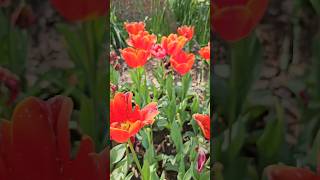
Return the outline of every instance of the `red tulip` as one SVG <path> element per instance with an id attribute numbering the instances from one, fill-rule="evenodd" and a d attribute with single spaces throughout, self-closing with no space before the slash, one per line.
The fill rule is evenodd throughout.
<path id="1" fill-rule="evenodd" d="M 195 56 L 194 54 L 190 53 L 189 54 L 183 51 L 180 51 L 179 53 L 173 56 L 171 56 L 170 61 L 170 63 L 175 70 L 181 75 L 184 75 L 189 72 L 193 65 L 194 64 Z"/>
<path id="2" fill-rule="evenodd" d="M 94 145 L 90 137 L 84 136 L 81 141 L 77 154 L 75 158 L 71 158 L 70 151 L 71 153 L 70 137 L 68 125 L 72 110 L 72 102 L 69 98 L 61 96 L 57 96 L 45 102 L 37 98 L 31 97 L 24 100 L 15 108 L 11 121 L 2 121 L 0 125 L 0 179 L 7 180 L 15 180 L 25 178 L 35 180 L 62 180 L 69 179 L 86 180 L 90 179 L 97 180 L 106 179 L 106 170 L 108 154 L 104 151 L 100 154 L 94 153 Z"/>
<path id="3" fill-rule="evenodd" d="M 157 109 L 157 103 L 151 103 L 147 105 L 147 106 L 140 110 L 139 106 L 135 104 L 135 108 L 132 107 L 132 93 L 117 93 L 114 97 L 110 102 L 110 139 L 115 141 L 119 143 L 123 143 L 128 141 L 132 137 L 136 135 L 142 127 L 153 124 L 155 116 L 160 113 Z"/>
<path id="4" fill-rule="evenodd" d="M 109 1 L 105 0 L 80 0 L 82 1 L 76 0 L 67 0 L 69 1 L 63 0 L 51 0 L 52 5 L 53 5 L 60 14 L 67 20 L 72 22 L 93 19 L 102 16 L 106 15 L 108 9 L 109 3 Z"/>
<path id="5" fill-rule="evenodd" d="M 188 40 L 188 39 L 183 36 L 179 36 L 176 34 L 171 34 L 167 37 L 162 37 L 161 43 L 162 47 L 166 50 L 167 54 L 172 55 L 178 54 L 182 49 Z"/>
<path id="6" fill-rule="evenodd" d="M 135 35 L 139 33 L 140 31 L 144 31 L 145 29 L 145 24 L 142 22 L 133 22 L 129 23 L 125 22 L 124 25 L 125 28 L 129 35 Z"/>
<path id="7" fill-rule="evenodd" d="M 150 34 L 146 31 L 140 31 L 139 33 L 135 34 L 131 34 L 129 40 L 128 38 L 127 43 L 128 45 L 138 49 L 150 50 L 152 46 L 156 43 L 157 39 L 156 35 Z"/>
<path id="8" fill-rule="evenodd" d="M 206 46 L 200 49 L 198 52 L 202 58 L 208 61 L 210 61 L 210 43 L 208 43 L 208 46 Z"/>
<path id="9" fill-rule="evenodd" d="M 224 39 L 228 41 L 237 41 L 248 36 L 262 18 L 267 8 L 268 0 L 216 0 L 211 7 L 213 8 L 213 17 L 211 18 L 214 31 L 215 31 Z"/>
<path id="10" fill-rule="evenodd" d="M 140 67 L 144 66 L 147 61 L 148 60 L 150 56 L 150 52 L 146 50 L 141 49 L 137 49 L 129 47 L 122 50 L 120 50 L 122 56 L 124 60 L 125 60 L 129 67 L 134 68 Z"/>
<path id="11" fill-rule="evenodd" d="M 201 129 L 206 139 L 210 140 L 210 119 L 209 115 L 199 114 L 194 114 L 193 117 L 194 118 Z"/>
<path id="12" fill-rule="evenodd" d="M 21 6 L 20 6 L 12 13 L 11 18 L 11 23 L 16 26 L 20 28 L 26 28 L 30 27 L 34 22 L 35 24 L 36 18 L 30 5 L 23 5 Z"/>
<path id="13" fill-rule="evenodd" d="M 166 50 L 159 44 L 155 44 L 151 49 L 150 51 L 153 57 L 157 58 L 158 59 L 163 59 L 166 55 Z"/>
<path id="14" fill-rule="evenodd" d="M 194 27 L 192 26 L 184 26 L 186 25 L 179 27 L 177 30 L 178 34 L 185 37 L 189 40 L 191 40 L 194 34 Z"/>
<path id="15" fill-rule="evenodd" d="M 282 165 L 271 165 L 267 167 L 264 172 L 268 178 L 268 180 L 318 180 L 320 179 L 320 175 L 317 175 L 308 169 L 303 168 L 299 168 Z"/>

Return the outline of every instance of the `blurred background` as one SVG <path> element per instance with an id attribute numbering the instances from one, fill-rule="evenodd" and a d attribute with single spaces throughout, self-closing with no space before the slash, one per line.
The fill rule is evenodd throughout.
<path id="1" fill-rule="evenodd" d="M 107 21 L 107 1 L 101 0 L 93 1 L 89 3 L 85 1 L 78 3 L 74 1 L 65 2 L 57 0 L 48 1 L 32 0 L 5 0 L 0 2 L 0 107 L 0 117 L 4 119 L 10 120 L 15 106 L 24 98 L 30 96 L 34 96 L 45 100 L 56 95 L 64 95 L 72 98 L 74 105 L 74 110 L 69 125 L 71 133 L 72 142 L 78 141 L 83 133 L 90 136 L 94 141 L 98 150 L 100 150 L 104 147 L 105 137 L 107 132 L 106 121 L 107 116 L 106 112 L 107 76 L 107 64 L 105 51 L 107 47 L 106 25 Z"/>
<path id="2" fill-rule="evenodd" d="M 263 57 L 254 64 L 240 61 L 235 67 L 231 67 L 229 45 L 215 34 L 213 42 L 216 63 L 214 73 L 213 101 L 217 115 L 214 121 L 214 134 L 216 138 L 214 155 L 216 160 L 214 167 L 218 179 L 261 179 L 266 167 L 270 165 L 283 164 L 293 167 L 299 167 L 308 169 L 315 174 L 317 167 L 317 159 L 320 147 L 320 88 L 319 23 L 319 1 L 289 0 L 280 1 L 270 0 L 267 10 L 262 20 L 255 30 L 256 36 L 260 42 L 257 46 Z M 229 97 L 245 97 L 235 106 L 239 107 L 233 122 L 229 122 L 228 114 L 231 103 L 227 104 Z M 229 92 L 228 85 L 230 78 L 235 72 L 240 87 L 249 87 L 247 91 L 240 88 Z M 252 72 L 247 69 L 255 69 L 249 79 L 246 74 Z M 245 48 L 252 48 L 248 44 Z M 288 170 L 287 175 L 291 173 Z"/>

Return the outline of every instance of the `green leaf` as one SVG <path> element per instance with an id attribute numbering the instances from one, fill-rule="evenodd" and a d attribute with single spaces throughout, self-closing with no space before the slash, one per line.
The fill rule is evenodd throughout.
<path id="1" fill-rule="evenodd" d="M 284 140 L 284 125 L 283 110 L 278 101 L 276 104 L 277 115 L 277 119 L 272 121 L 268 123 L 261 137 L 258 139 L 257 144 L 258 149 L 260 156 L 267 158 L 265 159 L 270 159 L 274 157 L 276 155 L 280 148 Z"/>
<path id="2" fill-rule="evenodd" d="M 200 179 L 198 180 L 206 180 L 210 179 L 210 171 L 204 171 L 206 172 L 202 172 L 200 175 Z"/>
<path id="3" fill-rule="evenodd" d="M 116 146 L 111 149 L 110 154 L 110 163 L 113 164 L 114 164 L 120 161 L 123 157 L 126 151 L 126 144 L 120 144 Z"/>
<path id="4" fill-rule="evenodd" d="M 237 118 L 237 116 L 241 113 L 243 105 L 245 101 L 253 83 L 259 76 L 258 74 L 262 58 L 262 50 L 261 45 L 255 35 L 253 35 L 247 38 L 231 44 L 231 71 L 229 85 L 229 95 L 228 104 L 229 110 L 227 115 L 229 120 L 229 125 L 233 123 Z"/>
<path id="5" fill-rule="evenodd" d="M 181 128 L 177 122 L 175 121 L 174 120 L 171 127 L 170 136 L 176 147 L 178 153 L 179 152 L 180 152 L 182 147 L 183 147 L 182 141 Z"/>
<path id="6" fill-rule="evenodd" d="M 193 173 L 193 169 L 194 167 L 192 162 L 190 167 L 185 174 L 183 178 L 183 180 L 190 180 L 192 177 Z"/>
<path id="7" fill-rule="evenodd" d="M 83 131 L 83 133 L 88 135 L 91 137 L 95 140 L 96 138 L 96 134 L 95 121 L 94 123 L 95 117 L 93 101 L 94 100 L 90 99 L 84 95 L 81 97 L 80 116 L 80 126 Z"/>
<path id="8" fill-rule="evenodd" d="M 143 166 L 141 174 L 142 173 L 143 180 L 150 180 L 148 179 L 152 180 L 150 178 L 150 167 L 149 162 L 145 159 L 144 158 L 144 162 Z"/>
<path id="9" fill-rule="evenodd" d="M 312 166 L 317 167 L 317 164 L 318 154 L 320 154 L 320 130 L 318 130 L 317 134 L 314 140 L 311 151 L 308 155 L 307 158 L 308 161 Z M 318 167 L 320 165 L 319 163 Z"/>
<path id="10" fill-rule="evenodd" d="M 235 158 L 239 153 L 242 148 L 243 145 L 246 137 L 245 117 L 243 117 L 233 125 L 232 129 L 232 133 L 231 133 L 232 138 L 231 143 L 228 148 L 229 159 L 231 160 Z"/>

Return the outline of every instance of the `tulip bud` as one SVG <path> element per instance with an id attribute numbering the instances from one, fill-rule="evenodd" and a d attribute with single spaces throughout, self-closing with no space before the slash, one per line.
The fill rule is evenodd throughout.
<path id="1" fill-rule="evenodd" d="M 198 172 L 200 173 L 202 170 L 206 161 L 206 153 L 204 149 L 200 147 L 198 149 L 198 156 L 197 163 L 197 167 L 196 167 Z"/>
<path id="2" fill-rule="evenodd" d="M 31 7 L 32 6 L 26 5 L 21 5 L 14 11 L 11 17 L 11 22 L 14 26 L 18 26 L 20 28 L 27 28 L 29 27 L 35 22 L 36 18 Z"/>

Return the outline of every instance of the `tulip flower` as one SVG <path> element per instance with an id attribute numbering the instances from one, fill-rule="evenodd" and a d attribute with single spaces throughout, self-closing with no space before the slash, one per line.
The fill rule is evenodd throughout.
<path id="1" fill-rule="evenodd" d="M 150 50 L 152 46 L 156 43 L 157 39 L 157 38 L 154 34 L 150 34 L 146 31 L 140 31 L 139 33 L 135 35 L 136 34 L 131 34 L 129 40 L 128 38 L 127 43 L 128 45 L 138 49 Z"/>
<path id="2" fill-rule="evenodd" d="M 198 52 L 202 58 L 208 61 L 210 61 L 210 43 L 208 43 L 208 46 L 206 46 L 200 49 Z"/>
<path id="3" fill-rule="evenodd" d="M 183 36 L 179 36 L 176 34 L 171 34 L 167 37 L 162 37 L 161 43 L 162 47 L 166 50 L 167 54 L 172 55 L 178 54 L 182 49 L 188 40 L 187 38 Z"/>
<path id="4" fill-rule="evenodd" d="M 127 93 L 117 93 L 114 97 L 110 102 L 110 139 L 115 141 L 119 143 L 123 143 L 128 141 L 129 139 L 137 134 L 141 128 L 145 127 L 144 126 L 153 124 L 155 116 L 159 114 L 156 103 L 151 103 L 142 109 L 137 105 L 133 108 L 132 105 L 132 98 L 133 94 L 129 92 Z"/>
<path id="5" fill-rule="evenodd" d="M 317 175 L 308 169 L 304 168 L 299 168 L 282 165 L 271 165 L 267 167 L 264 172 L 268 179 L 269 180 L 319 180 L 320 178 L 320 174 Z"/>
<path id="6" fill-rule="evenodd" d="M 193 117 L 201 129 L 203 133 L 205 138 L 209 140 L 210 140 L 210 119 L 209 115 L 199 114 L 194 114 Z"/>
<path id="7" fill-rule="evenodd" d="M 40 180 L 62 180 L 66 179 L 89 180 L 87 179 L 97 180 L 106 179 L 108 156 L 106 150 L 99 154 L 94 153 L 94 145 L 90 137 L 83 136 L 76 155 L 73 159 L 70 154 L 71 150 L 70 137 L 68 122 L 71 116 L 73 106 L 71 99 L 61 96 L 57 96 L 47 101 L 43 101 L 37 98 L 31 97 L 26 99 L 17 105 L 14 111 L 11 121 L 2 121 L 0 125 L 0 179 L 7 180 L 25 179 Z"/>
<path id="8" fill-rule="evenodd" d="M 228 41 L 237 41 L 248 36 L 262 18 L 267 8 L 268 0 L 215 0 L 212 6 L 213 10 L 212 24 L 214 31 L 218 33 L 222 38 Z"/>
<path id="9" fill-rule="evenodd" d="M 195 57 L 195 55 L 191 53 L 187 53 L 183 51 L 180 51 L 179 53 L 173 56 L 171 56 L 170 61 L 170 63 L 175 70 L 181 75 L 184 75 L 189 72 L 192 67 L 194 63 Z"/>
<path id="10" fill-rule="evenodd" d="M 20 6 L 12 13 L 11 17 L 11 21 L 12 25 L 16 26 L 20 28 L 26 28 L 30 27 L 33 23 L 35 23 L 36 18 L 30 5 L 27 5 L 25 4 Z"/>
<path id="11" fill-rule="evenodd" d="M 204 149 L 200 147 L 198 149 L 198 155 L 197 164 L 197 168 L 196 168 L 199 174 L 201 172 L 203 168 L 206 161 L 206 153 Z"/>
<path id="12" fill-rule="evenodd" d="M 2 83 L 8 88 L 10 92 L 10 96 L 6 103 L 9 105 L 13 103 L 16 99 L 17 98 L 20 91 L 20 84 L 17 76 L 12 73 L 8 70 L 4 68 L 0 67 L 0 83 Z"/>
<path id="13" fill-rule="evenodd" d="M 102 16 L 106 15 L 108 9 L 109 1 L 105 0 L 80 0 L 82 1 L 74 0 L 67 0 L 69 1 L 61 0 L 51 0 L 52 5 L 53 5 L 58 12 L 67 20 L 71 22 L 78 21 L 88 20 L 96 18 Z"/>
<path id="14" fill-rule="evenodd" d="M 186 25 L 179 27 L 177 30 L 178 34 L 185 37 L 190 41 L 192 38 L 194 34 L 194 27 L 192 26 L 184 26 Z"/>
<path id="15" fill-rule="evenodd" d="M 122 50 L 120 50 L 122 56 L 124 60 L 125 60 L 129 67 L 134 68 L 140 67 L 144 66 L 147 61 L 148 60 L 150 56 L 150 52 L 146 50 L 141 49 L 137 49 L 130 47 Z"/>
<path id="16" fill-rule="evenodd" d="M 135 35 L 139 33 L 140 31 L 144 31 L 145 29 L 145 24 L 142 22 L 133 22 L 129 23 L 125 22 L 124 25 L 125 28 L 129 35 Z"/>
<path id="17" fill-rule="evenodd" d="M 158 59 L 162 59 L 166 56 L 166 52 L 164 48 L 159 44 L 155 44 L 151 49 L 150 51 L 152 56 Z"/>

